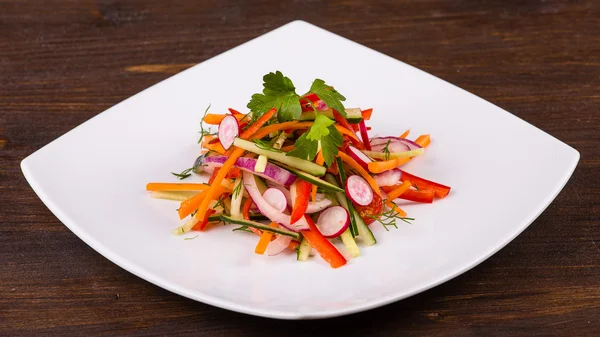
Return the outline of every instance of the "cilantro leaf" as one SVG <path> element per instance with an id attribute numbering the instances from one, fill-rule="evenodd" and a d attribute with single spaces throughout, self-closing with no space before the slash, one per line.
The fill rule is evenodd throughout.
<path id="1" fill-rule="evenodd" d="M 252 112 L 253 120 L 257 119 L 272 108 L 278 109 L 277 117 L 280 122 L 287 121 L 299 118 L 301 113 L 301 107 L 299 97 L 291 80 L 283 75 L 279 70 L 275 73 L 272 72 L 263 76 L 263 94 L 259 93 L 252 95 L 251 99 L 247 106 Z"/>
<path id="2" fill-rule="evenodd" d="M 313 124 L 307 133 L 308 133 L 307 138 L 311 140 L 316 140 L 316 141 L 320 140 L 323 136 L 327 136 L 330 132 L 328 127 L 334 124 L 335 122 L 321 114 L 316 114 L 316 116 Z"/>
<path id="3" fill-rule="evenodd" d="M 343 141 L 342 136 L 337 129 L 333 126 L 334 122 L 328 118 L 318 113 L 311 128 L 295 141 L 295 149 L 289 152 L 287 155 L 293 156 L 312 161 L 317 155 L 319 140 L 321 144 L 321 148 L 325 162 L 328 167 L 332 164 L 334 159 L 338 152 L 338 148 L 342 145 Z"/>
<path id="4" fill-rule="evenodd" d="M 345 97 L 332 87 L 328 85 L 326 85 L 324 81 L 320 79 L 315 79 L 311 86 L 310 91 L 318 96 L 322 100 L 326 103 L 328 107 L 337 110 L 342 116 L 346 116 L 345 108 L 341 101 L 345 101 L 347 99 Z"/>
<path id="5" fill-rule="evenodd" d="M 287 153 L 287 156 L 292 156 L 310 161 L 314 160 L 315 157 L 318 151 L 318 140 L 313 140 L 306 138 L 310 131 L 303 134 L 296 140 L 295 144 L 295 149 Z"/>
<path id="6" fill-rule="evenodd" d="M 338 149 L 343 143 L 343 138 L 337 129 L 333 126 L 329 126 L 327 129 L 329 130 L 329 133 L 321 139 L 321 148 L 326 165 L 330 167 L 338 153 Z"/>

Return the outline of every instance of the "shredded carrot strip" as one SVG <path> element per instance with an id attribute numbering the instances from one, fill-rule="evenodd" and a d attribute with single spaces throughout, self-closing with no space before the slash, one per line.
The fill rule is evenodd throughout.
<path id="1" fill-rule="evenodd" d="M 247 139 L 254 134 L 270 119 L 274 116 L 277 111 L 274 107 L 267 112 L 265 113 L 257 120 L 244 131 L 240 136 L 240 138 L 245 139 Z"/>
<path id="2" fill-rule="evenodd" d="M 400 135 L 400 138 L 405 138 L 409 135 L 410 131 L 410 129 L 407 129 L 404 133 Z"/>
<path id="3" fill-rule="evenodd" d="M 269 231 L 263 231 L 259 240 L 255 248 L 255 253 L 261 255 L 266 251 L 267 247 L 270 242 L 273 235 L 273 233 Z M 278 227 L 278 223 L 272 222 L 270 224 L 271 227 L 276 228 Z"/>
<path id="4" fill-rule="evenodd" d="M 233 152 L 228 158 L 223 165 L 216 176 L 212 184 L 209 189 L 204 192 L 206 192 L 206 196 L 202 201 L 200 205 L 196 214 L 196 219 L 204 219 L 207 210 L 210 202 L 218 195 L 218 188 L 221 187 L 221 182 L 225 177 L 227 173 L 233 166 L 237 160 L 244 153 L 244 149 L 236 148 Z"/>
<path id="5" fill-rule="evenodd" d="M 430 135 L 428 134 L 424 135 L 422 135 L 418 137 L 415 141 L 415 142 L 423 147 L 427 147 L 430 143 Z"/>
<path id="6" fill-rule="evenodd" d="M 293 130 L 309 128 L 314 122 L 302 122 L 292 121 L 290 122 L 286 122 L 282 123 L 274 124 L 264 127 L 255 133 L 252 138 L 256 138 L 260 139 L 270 134 L 270 133 L 282 130 Z"/>
<path id="7" fill-rule="evenodd" d="M 368 163 L 368 170 L 372 173 L 380 173 L 393 169 L 410 161 L 410 157 L 401 157 L 403 158 L 398 158 L 385 161 L 376 161 Z"/>
<path id="8" fill-rule="evenodd" d="M 351 131 L 339 125 L 335 125 L 335 127 L 341 134 L 346 135 L 350 137 L 359 142 L 361 142 L 360 141 L 356 135 Z"/>
<path id="9" fill-rule="evenodd" d="M 413 185 L 410 181 L 406 180 L 401 184 L 397 187 L 392 190 L 388 193 L 388 200 L 393 200 L 399 197 L 405 192 Z"/>
<path id="10" fill-rule="evenodd" d="M 344 153 L 339 150 L 338 156 L 351 167 L 359 173 L 369 184 L 376 194 L 377 194 L 381 197 L 381 193 L 378 185 L 370 174 L 359 164 L 353 159 Z"/>
<path id="11" fill-rule="evenodd" d="M 225 150 L 221 144 L 220 142 L 211 143 L 207 142 L 206 142 L 202 144 L 202 146 L 203 148 L 216 152 L 220 154 L 225 154 Z"/>
<path id="12" fill-rule="evenodd" d="M 227 114 L 210 114 L 210 113 L 205 116 L 203 120 L 206 124 L 213 125 L 218 125 L 226 116 L 230 116 Z M 245 117 L 244 115 L 234 115 L 235 118 L 239 121 Z"/>
<path id="13" fill-rule="evenodd" d="M 193 211 L 197 209 L 200 204 L 204 199 L 206 196 L 206 191 L 204 191 L 191 197 L 181 202 L 178 212 L 180 219 L 184 219 L 188 215 L 192 214 Z"/>
<path id="14" fill-rule="evenodd" d="M 370 120 L 373 110 L 372 108 L 364 110 L 361 111 L 362 117 L 365 120 Z"/>
<path id="15" fill-rule="evenodd" d="M 318 152 L 316 159 L 316 164 L 321 165 L 321 167 L 324 163 L 324 158 L 321 149 L 321 151 Z M 317 186 L 316 185 L 312 185 L 311 196 L 312 202 L 315 203 L 316 201 L 317 190 Z"/>
<path id="16" fill-rule="evenodd" d="M 147 191 L 202 191 L 207 190 L 209 186 L 205 184 L 195 183 L 149 183 L 145 186 Z"/>

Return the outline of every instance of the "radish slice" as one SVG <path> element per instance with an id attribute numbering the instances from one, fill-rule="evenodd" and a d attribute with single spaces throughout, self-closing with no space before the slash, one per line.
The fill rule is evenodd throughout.
<path id="1" fill-rule="evenodd" d="M 334 206 L 327 209 L 320 214 L 318 218 L 316 226 L 323 235 L 327 238 L 334 238 L 340 236 L 349 226 L 349 215 L 347 211 L 343 207 L 339 206 Z"/>
<path id="2" fill-rule="evenodd" d="M 347 150 L 347 154 L 351 157 L 360 165 L 366 170 L 368 170 L 368 163 L 373 162 L 373 160 L 356 148 L 352 146 L 348 146 Z"/>
<path id="3" fill-rule="evenodd" d="M 287 205 L 287 201 L 285 196 L 283 192 L 276 188 L 268 188 L 263 194 L 263 198 L 274 208 L 280 212 L 282 212 L 286 209 Z"/>
<path id="4" fill-rule="evenodd" d="M 254 174 L 265 179 L 270 180 L 281 185 L 288 186 L 292 184 L 296 180 L 296 176 L 284 169 L 271 163 L 266 164 L 264 172 L 260 173 L 254 171 L 256 164 L 256 159 L 244 157 L 240 157 L 236 162 L 234 166 L 243 170 Z M 202 171 L 212 173 L 216 167 L 221 167 L 227 159 L 227 157 L 219 155 L 215 156 L 207 156 L 201 155 L 196 161 L 194 165 L 194 170 L 197 174 Z"/>
<path id="5" fill-rule="evenodd" d="M 370 186 L 365 179 L 357 175 L 352 175 L 347 178 L 346 185 L 346 193 L 351 200 L 355 203 L 362 206 L 367 206 L 372 202 L 373 198 L 373 192 Z"/>
<path id="6" fill-rule="evenodd" d="M 267 253 L 269 256 L 273 256 L 278 254 L 280 253 L 287 248 L 292 239 L 292 237 L 284 235 L 277 235 L 276 239 L 270 242 L 267 247 Z"/>
<path id="7" fill-rule="evenodd" d="M 403 152 L 418 149 L 423 147 L 410 140 L 403 138 L 395 137 L 389 136 L 391 137 L 376 137 L 371 139 L 370 143 L 372 147 L 372 151 L 382 151 L 385 146 L 389 142 L 388 148 L 389 152 Z"/>
<path id="8" fill-rule="evenodd" d="M 402 175 L 402 174 L 401 170 L 397 169 L 393 169 L 380 174 L 374 175 L 373 177 L 378 186 L 392 186 L 398 183 Z"/>
<path id="9" fill-rule="evenodd" d="M 255 176 L 251 173 L 244 171 L 242 173 L 244 185 L 249 195 L 258 208 L 260 212 L 272 221 L 278 223 L 288 229 L 297 232 L 304 230 L 308 230 L 310 228 L 305 218 L 302 218 L 293 224 L 291 224 L 291 219 L 290 215 L 285 214 L 279 211 L 269 204 L 262 196 L 258 188 Z"/>
<path id="10" fill-rule="evenodd" d="M 218 132 L 218 138 L 222 145 L 226 150 L 230 148 L 233 143 L 235 139 L 239 134 L 239 128 L 240 130 L 239 124 L 236 118 L 232 115 L 228 115 L 224 117 L 219 125 Z"/>
<path id="11" fill-rule="evenodd" d="M 305 212 L 307 214 L 311 214 L 319 212 L 325 209 L 331 205 L 332 201 L 326 197 L 326 195 L 321 193 L 317 193 L 316 202 L 309 202 L 307 209 Z M 267 185 L 272 188 L 275 188 L 281 191 L 285 196 L 287 203 L 289 207 L 293 207 L 293 204 L 290 190 L 289 190 L 282 186 L 274 183 L 270 181 L 267 181 Z"/>

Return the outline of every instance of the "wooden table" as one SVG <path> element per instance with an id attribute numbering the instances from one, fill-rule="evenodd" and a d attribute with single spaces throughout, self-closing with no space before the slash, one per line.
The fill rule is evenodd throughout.
<path id="1" fill-rule="evenodd" d="M 454 336 L 533 335 L 600 336 L 600 4 L 596 1 L 454 1 L 382 2 L 376 5 L 354 0 L 327 3 L 307 2 L 181 1 L 175 6 L 166 1 L 32 1 L 0 1 L 0 335 L 157 335 L 200 334 L 221 336 L 240 335 L 311 335 L 331 326 L 344 335 L 445 335 Z M 303 19 L 432 73 L 504 108 L 579 150 L 582 158 L 570 182 L 545 212 L 519 237 L 484 263 L 451 281 L 414 297 L 368 312 L 330 320 L 290 322 L 264 319 L 222 310 L 175 295 L 138 278 L 111 263 L 76 237 L 43 205 L 23 178 L 19 164 L 24 157 L 81 123 L 126 98 L 178 72 L 295 19 Z"/>

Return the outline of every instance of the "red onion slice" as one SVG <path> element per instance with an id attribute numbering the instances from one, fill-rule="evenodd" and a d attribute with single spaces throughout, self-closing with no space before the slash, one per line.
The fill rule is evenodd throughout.
<path id="1" fill-rule="evenodd" d="M 290 215 L 285 214 L 272 207 L 262 196 L 258 189 L 255 177 L 251 172 L 243 171 L 242 173 L 244 185 L 248 193 L 258 208 L 260 212 L 272 221 L 278 223 L 288 229 L 297 232 L 309 229 L 308 223 L 306 222 L 305 218 L 302 218 L 293 224 L 291 224 L 291 219 Z"/>
<path id="2" fill-rule="evenodd" d="M 264 172 L 258 173 L 254 171 L 254 168 L 257 160 L 252 158 L 242 157 L 236 160 L 235 166 L 243 170 L 252 173 L 265 179 L 270 180 L 282 185 L 287 186 L 291 185 L 296 179 L 295 175 L 280 167 L 267 162 Z M 196 162 L 194 167 L 194 171 L 198 172 L 197 167 L 201 168 L 204 172 L 212 173 L 215 167 L 221 167 L 227 159 L 227 157 L 219 155 L 220 156 L 200 156 Z"/>
<path id="3" fill-rule="evenodd" d="M 273 256 L 278 254 L 280 253 L 287 248 L 292 239 L 290 236 L 282 235 L 277 235 L 275 240 L 272 241 L 268 244 L 267 249 L 267 253 L 269 256 Z"/>

